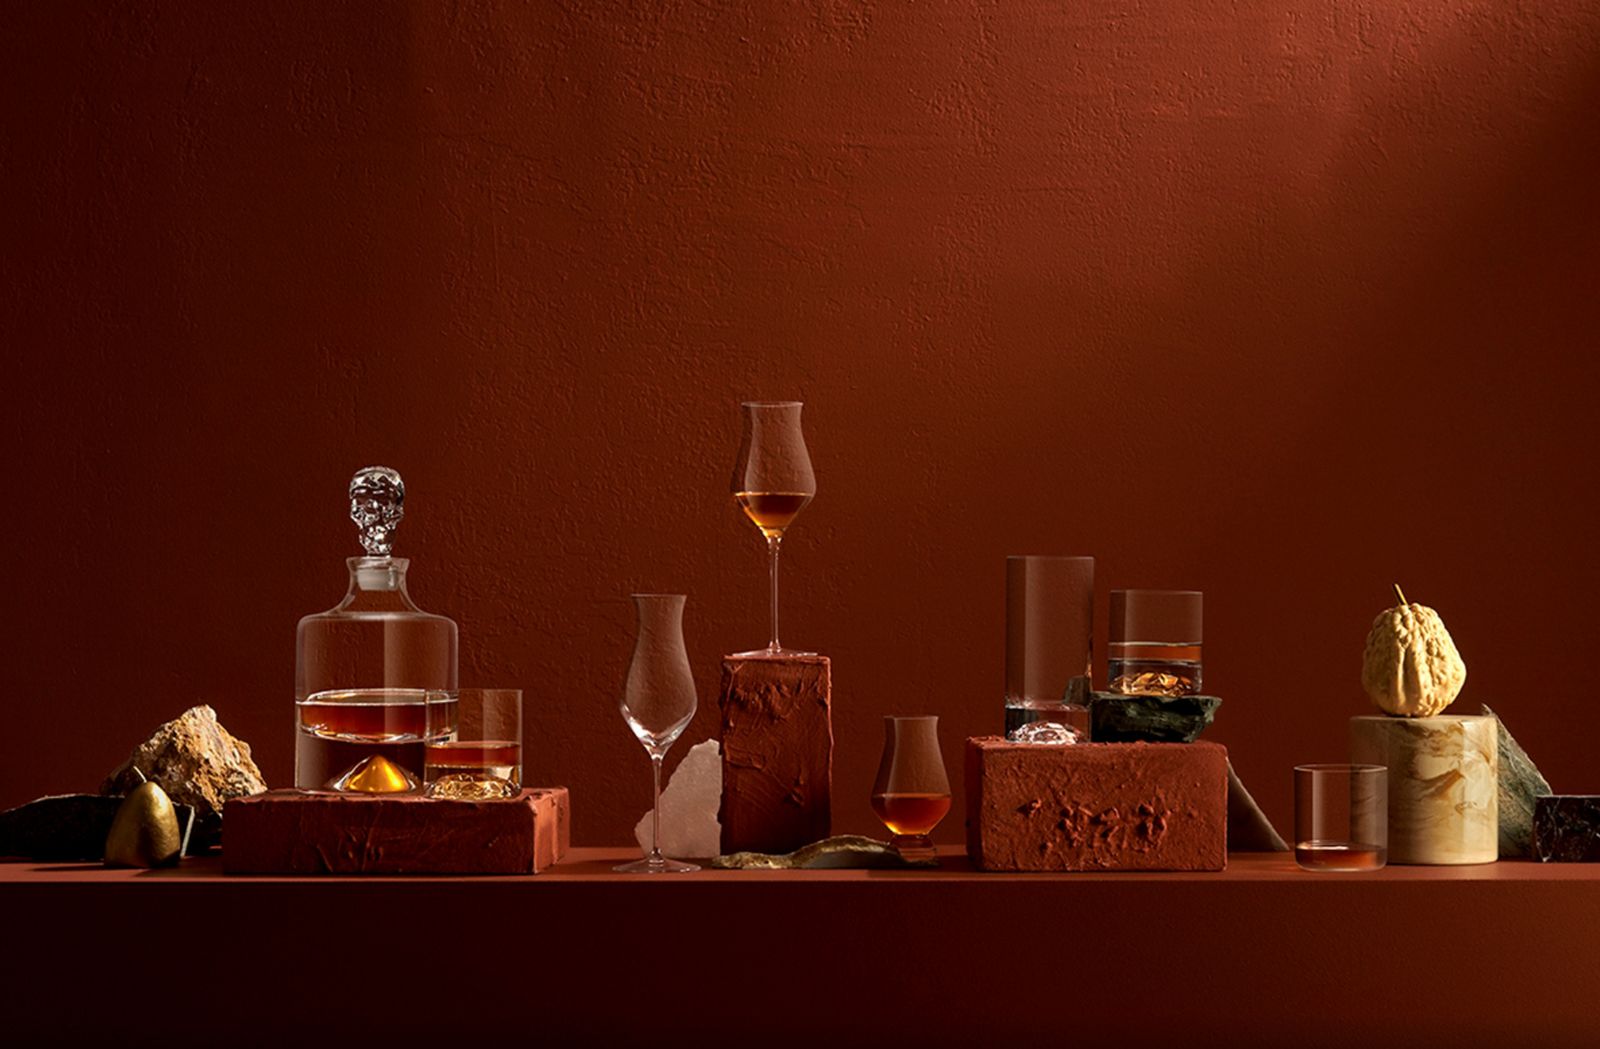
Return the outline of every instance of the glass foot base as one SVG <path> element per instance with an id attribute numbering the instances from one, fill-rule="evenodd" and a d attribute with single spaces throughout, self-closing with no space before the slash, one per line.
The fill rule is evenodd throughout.
<path id="1" fill-rule="evenodd" d="M 906 862 L 922 864 L 937 864 L 937 854 L 936 849 L 930 837 L 926 835 L 894 835 L 891 841 L 892 846 Z"/>
<path id="2" fill-rule="evenodd" d="M 687 873 L 701 870 L 698 865 L 665 858 L 646 857 L 640 860 L 614 867 L 614 871 L 619 873 L 638 874 Z"/>
<path id="3" fill-rule="evenodd" d="M 809 657 L 818 655 L 818 653 L 784 648 L 775 649 L 763 648 L 763 649 L 734 653 L 728 658 L 749 659 L 782 659 L 796 657 Z"/>

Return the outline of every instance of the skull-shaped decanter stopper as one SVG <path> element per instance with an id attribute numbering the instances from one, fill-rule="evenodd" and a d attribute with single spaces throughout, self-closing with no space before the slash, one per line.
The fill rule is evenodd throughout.
<path id="1" fill-rule="evenodd" d="M 388 557 L 391 552 L 394 531 L 404 516 L 404 484 L 398 472 L 388 467 L 370 466 L 357 471 L 349 485 L 350 515 L 360 530 L 360 541 L 369 557 Z"/>

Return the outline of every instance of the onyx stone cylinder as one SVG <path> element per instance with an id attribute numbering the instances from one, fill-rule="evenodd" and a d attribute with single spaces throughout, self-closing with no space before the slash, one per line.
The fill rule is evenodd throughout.
<path id="1" fill-rule="evenodd" d="M 831 835 L 831 784 L 833 737 L 831 721 L 831 663 L 824 655 L 775 658 L 726 657 L 722 664 L 719 737 L 723 762 L 723 789 L 720 815 L 722 852 L 786 853 Z"/>
<path id="2" fill-rule="evenodd" d="M 1352 762 L 1385 765 L 1388 769 L 1388 862 L 1394 864 L 1447 865 L 1489 863 L 1498 859 L 1498 724 L 1492 716 L 1440 715 L 1431 717 L 1357 716 L 1350 720 L 1350 750 Z"/>

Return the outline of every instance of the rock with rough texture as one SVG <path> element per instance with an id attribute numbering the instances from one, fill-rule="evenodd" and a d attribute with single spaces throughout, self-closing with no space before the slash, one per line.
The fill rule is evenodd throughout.
<path id="1" fill-rule="evenodd" d="M 1229 790 L 1228 795 L 1228 848 L 1230 852 L 1289 852 L 1289 846 L 1273 826 L 1238 776 L 1230 760 L 1227 769 Z"/>
<path id="2" fill-rule="evenodd" d="M 225 872 L 248 874 L 535 874 L 563 858 L 570 841 L 570 803 L 566 788 L 525 789 L 517 798 L 485 800 L 430 799 L 418 794 L 341 794 L 280 790 L 233 800 L 226 805 L 227 843 L 222 855 Z"/>
<path id="3" fill-rule="evenodd" d="M 719 745 L 714 739 L 693 746 L 674 770 L 661 796 L 661 850 L 666 856 L 702 858 L 714 856 L 719 852 L 721 831 L 718 819 L 722 788 L 722 772 Z M 651 850 L 652 808 L 636 823 L 635 836 L 641 849 L 647 852 Z"/>
<path id="4" fill-rule="evenodd" d="M 938 867 L 937 857 L 909 861 L 888 843 L 857 835 L 840 835 L 810 844 L 787 854 L 740 852 L 714 857 L 709 864 L 713 868 L 761 870 L 782 869 L 905 869 Z"/>
<path id="5" fill-rule="evenodd" d="M 799 656 L 776 659 L 726 657 L 722 664 L 719 732 L 723 766 L 720 853 L 748 851 L 787 853 L 831 834 L 831 782 L 833 739 L 831 719 L 831 663 L 826 656 Z"/>
<path id="6" fill-rule="evenodd" d="M 1362 685 L 1376 707 L 1393 716 L 1426 717 L 1441 714 L 1458 696 L 1466 679 L 1466 667 L 1437 611 L 1417 603 L 1404 603 L 1381 613 L 1375 620 L 1367 638 L 1363 660 Z"/>
<path id="7" fill-rule="evenodd" d="M 1386 766 L 1388 772 L 1387 859 L 1390 864 L 1457 865 L 1495 862 L 1499 855 L 1498 824 L 1498 726 L 1494 718 L 1464 715 L 1406 718 L 1372 715 L 1352 717 L 1349 724 L 1351 762 Z"/>
<path id="8" fill-rule="evenodd" d="M 1533 821 L 1533 847 L 1536 858 L 1542 862 L 1600 862 L 1600 795 L 1548 795 L 1536 799 Z"/>
<path id="9" fill-rule="evenodd" d="M 1196 695 L 1172 697 L 1094 692 L 1091 698 L 1091 738 L 1096 742 L 1194 742 L 1211 723 L 1222 701 L 1219 697 Z"/>
<path id="10" fill-rule="evenodd" d="M 1553 794 L 1549 784 L 1497 715 L 1485 704 L 1482 708 L 1483 715 L 1496 718 L 1498 725 L 1499 796 L 1498 801 L 1499 853 L 1502 858 L 1531 856 L 1533 851 L 1533 818 L 1537 798 Z"/>
<path id="11" fill-rule="evenodd" d="M 980 737 L 967 740 L 966 765 L 968 855 L 978 869 L 1013 871 L 1150 870 L 1224 870 L 1227 862 L 1227 748 L 1203 742 L 1184 744 L 1113 743 L 1048 748 L 1012 743 L 998 737 Z"/>
<path id="12" fill-rule="evenodd" d="M 0 813 L 0 857 L 26 858 L 41 862 L 98 861 L 102 859 L 108 834 L 123 799 L 117 796 L 75 794 L 42 797 L 34 801 Z M 194 812 L 190 806 L 174 806 L 180 828 L 187 830 L 193 824 Z"/>
<path id="13" fill-rule="evenodd" d="M 211 706 L 199 705 L 157 728 L 153 735 L 133 751 L 128 760 L 111 773 L 101 786 L 101 794 L 130 794 L 142 781 L 139 775 L 159 785 L 175 803 L 192 805 L 202 818 L 222 813 L 226 801 L 259 793 L 269 789 L 251 757 L 250 746 L 225 731 Z"/>

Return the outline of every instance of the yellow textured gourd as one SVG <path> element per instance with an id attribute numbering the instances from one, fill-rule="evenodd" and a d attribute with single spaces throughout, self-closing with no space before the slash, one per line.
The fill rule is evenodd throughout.
<path id="1" fill-rule="evenodd" d="M 1458 697 L 1466 678 L 1466 666 L 1440 616 L 1431 607 L 1405 602 L 1402 594 L 1402 604 L 1384 611 L 1375 619 L 1365 646 L 1362 685 L 1375 705 L 1387 714 L 1409 717 L 1434 716 L 1445 710 Z"/>

